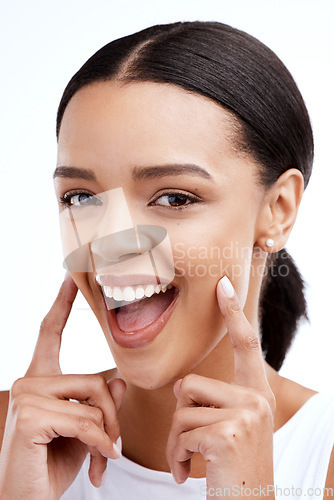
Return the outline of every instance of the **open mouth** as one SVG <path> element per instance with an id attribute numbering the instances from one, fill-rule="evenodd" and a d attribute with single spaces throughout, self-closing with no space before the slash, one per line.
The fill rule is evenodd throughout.
<path id="1" fill-rule="evenodd" d="M 165 283 L 157 284 L 156 280 L 151 279 L 145 284 L 145 276 L 137 277 L 134 281 L 140 284 L 127 285 L 115 284 L 120 281 L 114 280 L 112 276 L 104 275 L 96 275 L 96 281 L 100 285 L 106 309 L 108 322 L 111 334 L 115 342 L 123 347 L 127 347 L 132 348 L 145 346 L 154 339 L 160 333 L 174 310 L 179 294 L 179 289 L 173 284 L 169 284 Z M 130 277 L 123 277 L 123 283 L 125 278 L 130 282 Z"/>

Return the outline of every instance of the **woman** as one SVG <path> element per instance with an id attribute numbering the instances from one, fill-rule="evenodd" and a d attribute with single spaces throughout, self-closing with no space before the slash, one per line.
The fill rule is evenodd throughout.
<path id="1" fill-rule="evenodd" d="M 32 361 L 25 377 L 15 382 L 11 390 L 1 457 L 0 498 L 162 498 L 194 498 L 226 496 L 269 497 L 320 497 L 315 488 L 334 487 L 333 424 L 334 398 L 294 383 L 278 374 L 300 319 L 307 316 L 302 278 L 284 247 L 294 224 L 303 192 L 311 174 L 313 155 L 312 132 L 305 104 L 289 72 L 270 50 L 251 36 L 223 24 L 195 22 L 156 26 L 108 44 L 89 59 L 68 84 L 59 106 L 57 120 L 58 156 L 54 178 L 61 219 L 65 260 L 70 272 L 42 326 Z M 96 375 L 62 375 L 59 366 L 60 339 L 78 287 L 82 291 L 101 325 L 118 368 Z M 135 264 L 163 241 L 171 243 L 173 276 L 162 284 L 157 272 L 155 287 Z M 145 253 L 141 246 L 153 227 L 166 231 Z M 102 257 L 110 262 L 110 268 L 97 262 Z M 108 212 L 95 218 L 108 202 Z M 85 251 L 92 259 L 88 267 Z"/>

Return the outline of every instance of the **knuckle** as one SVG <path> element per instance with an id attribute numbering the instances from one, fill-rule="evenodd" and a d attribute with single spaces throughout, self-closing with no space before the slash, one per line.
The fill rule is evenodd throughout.
<path id="1" fill-rule="evenodd" d="M 225 448 L 230 449 L 234 448 L 236 445 L 237 441 L 237 437 L 239 433 L 231 422 L 226 422 L 222 421 L 218 423 L 217 436 L 220 443 L 219 447 L 221 443 Z"/>
<path id="2" fill-rule="evenodd" d="M 241 311 L 241 308 L 239 302 L 236 298 L 237 297 L 233 297 L 228 300 L 227 308 L 227 314 L 228 314 L 232 316 Z"/>
<path id="3" fill-rule="evenodd" d="M 21 432 L 27 431 L 29 425 L 33 422 L 35 417 L 34 412 L 35 414 L 35 408 L 31 406 L 27 405 L 19 407 L 16 416 L 16 428 Z"/>
<path id="4" fill-rule="evenodd" d="M 273 419 L 272 404 L 270 398 L 261 394 L 253 394 L 249 402 L 248 408 L 249 408 L 253 416 L 253 426 L 255 422 L 259 423 L 263 425 L 267 422 L 268 418 L 271 422 Z M 275 406 L 275 398 L 273 394 L 274 399 L 273 403 Z"/>
<path id="5" fill-rule="evenodd" d="M 249 406 L 251 410 L 252 410 L 258 414 L 263 414 L 267 413 L 268 408 L 268 404 L 265 398 L 260 394 L 254 394 L 256 393 L 252 394 L 249 402 Z"/>
<path id="6" fill-rule="evenodd" d="M 251 327 L 248 327 L 244 332 L 244 334 L 240 340 L 240 341 L 237 346 L 234 346 L 237 348 L 249 351 L 254 351 L 259 350 L 260 346 L 260 342 L 258 338 Z"/>
<path id="7" fill-rule="evenodd" d="M 79 432 L 86 432 L 90 430 L 92 428 L 93 424 L 92 420 L 91 420 L 88 418 L 83 416 L 79 416 L 77 419 L 77 426 L 79 430 Z"/>
<path id="8" fill-rule="evenodd" d="M 99 374 L 96 374 L 92 375 L 92 381 L 95 388 L 98 391 L 104 390 L 107 386 L 107 383 L 103 375 Z"/>
<path id="9" fill-rule="evenodd" d="M 90 418 L 96 422 L 99 426 L 102 426 L 104 421 L 104 416 L 102 410 L 99 408 L 91 406 L 89 406 L 89 411 Z"/>
<path id="10" fill-rule="evenodd" d="M 238 420 L 239 426 L 239 432 L 243 433 L 244 434 L 250 434 L 250 433 L 254 427 L 255 417 L 255 413 L 249 410 L 243 409 L 239 414 Z"/>
<path id="11" fill-rule="evenodd" d="M 10 391 L 10 395 L 11 399 L 14 399 L 22 393 L 24 385 L 24 378 L 20 378 L 16 380 L 15 380 L 11 387 Z"/>
<path id="12" fill-rule="evenodd" d="M 258 337 L 253 333 L 249 335 L 248 335 L 246 339 L 246 343 L 245 347 L 250 350 L 258 350 L 260 347 L 260 343 Z"/>
<path id="13" fill-rule="evenodd" d="M 28 406 L 31 400 L 31 395 L 26 394 L 24 393 L 20 393 L 22 394 L 17 394 L 12 403 L 12 409 L 14 414 L 18 414 L 24 406 Z"/>
<path id="14" fill-rule="evenodd" d="M 91 374 L 87 375 L 83 375 L 87 388 L 89 395 L 87 399 L 89 403 L 92 407 L 99 407 L 99 403 L 98 403 L 101 398 L 102 394 L 106 395 L 106 390 L 109 392 L 107 383 L 103 375 L 99 374 Z"/>

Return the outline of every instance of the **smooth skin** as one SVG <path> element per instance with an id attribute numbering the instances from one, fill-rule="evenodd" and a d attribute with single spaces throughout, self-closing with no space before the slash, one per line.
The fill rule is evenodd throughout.
<path id="1" fill-rule="evenodd" d="M 297 169 L 288 169 L 266 193 L 257 182 L 257 166 L 251 158 L 237 151 L 233 144 L 234 123 L 230 115 L 212 101 L 168 85 L 144 83 L 124 85 L 103 82 L 84 88 L 73 97 L 66 110 L 60 132 L 57 165 L 71 165 L 94 171 L 96 181 L 56 178 L 57 197 L 76 188 L 94 194 L 122 186 L 135 223 L 159 224 L 167 228 L 176 258 L 178 242 L 187 251 L 191 247 L 227 247 L 233 242 L 254 251 L 247 256 L 234 254 L 224 259 L 224 272 L 220 275 L 195 276 L 189 272 L 188 264 L 204 264 L 196 252 L 176 264 L 180 272 L 174 280 L 180 290 L 179 302 L 162 332 L 150 345 L 137 349 L 125 349 L 115 344 L 110 336 L 97 285 L 90 273 L 72 273 L 73 280 L 85 296 L 100 323 L 118 367 L 103 374 L 86 376 L 60 375 L 59 354 L 61 333 L 75 295 L 74 284 L 65 284 L 41 331 L 30 372 L 12 387 L 2 461 L 2 492 L 8 496 L 28 491 L 32 498 L 42 498 L 41 486 L 56 497 L 68 487 L 78 471 L 87 452 L 93 456 L 89 474 L 93 485 L 98 485 L 108 457 L 116 458 L 112 444 L 121 433 L 124 456 L 146 467 L 158 470 L 172 471 L 177 482 L 183 482 L 188 477 L 207 477 L 208 486 L 214 488 L 237 484 L 249 487 L 273 483 L 272 433 L 278 429 L 316 392 L 283 378 L 263 360 L 259 339 L 258 306 L 262 275 L 260 271 L 266 259 L 265 242 L 268 237 L 275 240 L 274 252 L 284 247 L 294 223 L 303 192 L 303 177 Z M 213 183 L 187 174 L 132 182 L 132 169 L 176 163 L 198 163 L 210 173 Z M 166 189 L 196 194 L 201 202 L 178 211 L 165 206 L 166 198 L 161 197 Z M 224 273 L 229 276 L 236 292 L 233 298 L 227 300 L 217 283 Z M 64 459 L 64 451 L 69 445 L 77 459 L 70 468 Z M 46 447 L 55 451 L 49 475 L 45 462 Z M 327 486 L 334 485 L 333 458 L 327 476 Z M 18 482 L 17 469 L 21 463 L 27 463 L 27 469 Z M 67 401 L 65 397 L 88 401 L 89 406 Z M 51 426 L 64 438 L 57 446 Z M 33 492 L 31 477 L 32 470 L 38 481 Z M 220 264 L 214 255 L 205 264 Z M 42 437 L 41 444 L 35 446 L 36 436 Z M 20 425 L 16 415 L 20 415 L 26 425 Z M 59 310 L 65 311 L 60 321 Z M 41 348 L 45 342 L 49 349 Z"/>

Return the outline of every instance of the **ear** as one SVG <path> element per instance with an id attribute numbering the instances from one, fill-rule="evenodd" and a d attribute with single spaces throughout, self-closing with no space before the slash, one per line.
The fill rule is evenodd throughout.
<path id="1" fill-rule="evenodd" d="M 267 252 L 266 241 L 269 237 L 274 241 L 274 245 L 270 248 L 270 252 L 276 252 L 282 249 L 285 245 L 295 222 L 304 190 L 304 179 L 302 174 L 298 169 L 292 168 L 283 173 L 274 184 L 265 193 L 259 212 L 255 230 L 256 244 Z"/>

